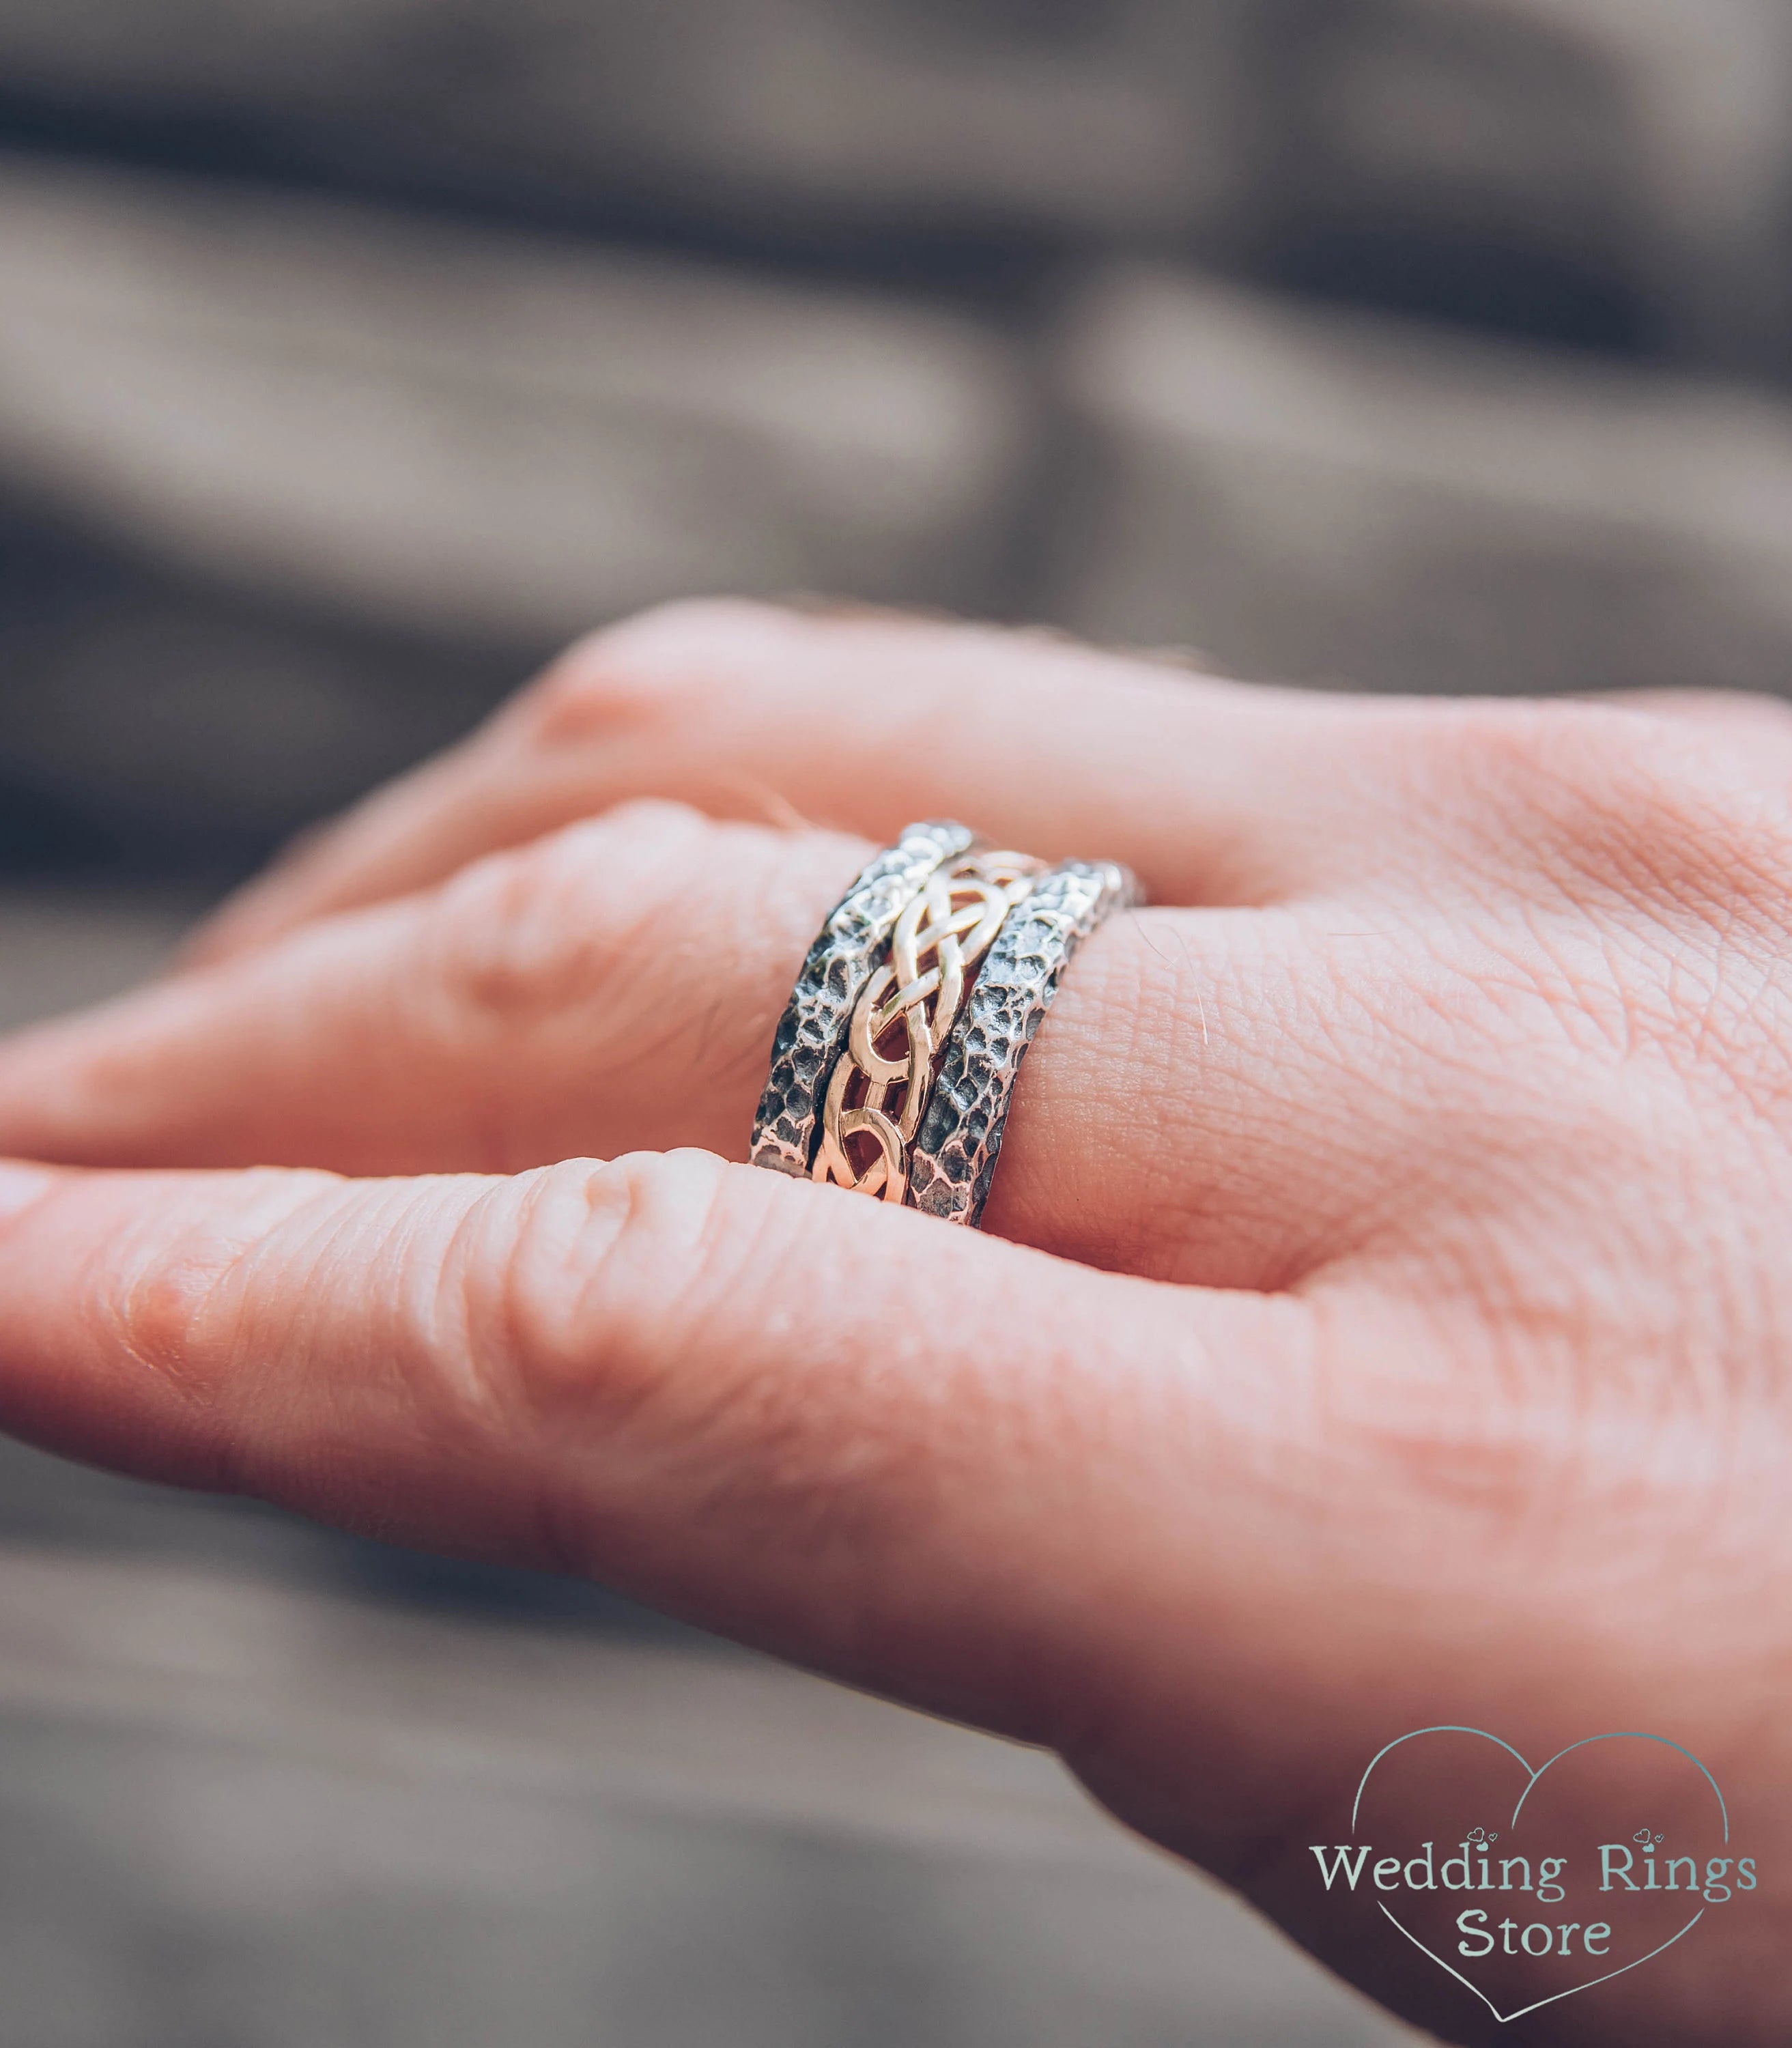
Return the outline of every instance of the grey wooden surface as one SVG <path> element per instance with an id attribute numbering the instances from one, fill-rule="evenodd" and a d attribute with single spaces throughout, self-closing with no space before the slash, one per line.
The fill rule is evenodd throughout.
<path id="1" fill-rule="evenodd" d="M 794 276 L 714 250 L 621 245 L 396 208 L 378 196 L 262 188 L 0 151 L 0 861 L 16 831 L 3 813 L 37 806 L 125 868 L 195 856 L 240 859 L 460 731 L 572 635 L 654 600 L 721 591 L 893 603 L 1054 622 L 1107 641 L 1196 648 L 1235 673 L 1375 689 L 1538 692 L 1643 685 L 1791 688 L 1792 398 L 1662 351 L 1624 361 L 1294 298 L 1162 252 L 1067 256 L 1008 303 L 836 270 Z"/>

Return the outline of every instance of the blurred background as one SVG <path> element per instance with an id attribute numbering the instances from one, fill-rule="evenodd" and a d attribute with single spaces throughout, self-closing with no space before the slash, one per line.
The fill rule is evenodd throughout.
<path id="1" fill-rule="evenodd" d="M 1784 689 L 1792 677 L 1792 10 L 1782 0 L 0 0 L 0 1024 L 89 999 L 152 969 L 184 921 L 290 832 L 466 728 L 569 635 L 644 603 L 692 592 L 825 592 L 1062 625 L 1110 641 L 1194 647 L 1239 674 L 1398 690 L 1523 692 L 1654 685 Z M 247 1509 L 160 1494 L 0 1446 L 0 2048 L 710 2048 L 1387 2043 L 1394 2033 L 1213 1891 L 1108 1829 L 1043 1761 L 778 1670 L 582 1587 L 433 1564 Z"/>

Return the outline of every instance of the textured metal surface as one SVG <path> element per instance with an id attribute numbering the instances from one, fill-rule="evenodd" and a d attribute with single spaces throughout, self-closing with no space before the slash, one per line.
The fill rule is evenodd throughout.
<path id="1" fill-rule="evenodd" d="M 830 914 L 809 951 L 774 1038 L 770 1076 L 754 1124 L 752 1163 L 803 1177 L 809 1172 L 824 1090 L 836 1061 L 845 1045 L 856 1001 L 879 964 L 902 912 L 941 865 L 970 849 L 976 836 L 958 823 L 932 820 L 906 827 L 896 844 L 867 865 Z"/>
<path id="2" fill-rule="evenodd" d="M 979 848 L 937 868 L 897 921 L 888 960 L 867 982 L 852 1014 L 847 1046 L 835 1064 L 825 1095 L 812 1177 L 898 1204 L 906 1199 L 909 1152 L 923 1118 L 941 1053 L 948 1041 L 971 978 L 1014 905 L 1026 899 L 1045 864 L 1029 855 Z"/>
<path id="3" fill-rule="evenodd" d="M 974 1226 L 979 1221 L 992 1182 L 1019 1067 L 1079 944 L 1114 911 L 1142 900 L 1135 877 L 1118 864 L 1071 862 L 1053 869 L 1009 915 L 983 965 L 948 1047 L 910 1162 L 910 1199 L 915 1206 L 944 1220 Z"/>

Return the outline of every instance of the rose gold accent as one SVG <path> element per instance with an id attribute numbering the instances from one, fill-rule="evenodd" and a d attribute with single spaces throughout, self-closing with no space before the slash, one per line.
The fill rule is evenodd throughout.
<path id="1" fill-rule="evenodd" d="M 992 943 L 1010 910 L 1029 893 L 1044 863 L 1013 852 L 971 852 L 934 875 L 906 909 L 894 929 L 890 961 L 875 972 L 859 997 L 851 1022 L 848 1046 L 837 1058 L 827 1088 L 813 1177 L 900 1204 L 907 1193 L 910 1147 L 921 1122 L 941 1053 L 977 965 Z"/>

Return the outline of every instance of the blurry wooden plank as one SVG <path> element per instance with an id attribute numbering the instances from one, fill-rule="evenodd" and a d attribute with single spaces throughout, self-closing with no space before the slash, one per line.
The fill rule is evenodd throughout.
<path id="1" fill-rule="evenodd" d="M 0 1709 L 203 1732 L 401 1773 L 417 1768 L 567 1793 L 925 1840 L 975 1843 L 995 1852 L 1123 1863 L 1138 1852 L 1044 1758 L 745 1656 L 702 1657 L 495 1620 L 483 1624 L 355 1603 L 304 1587 L 234 1580 L 171 1564 L 14 1549 L 0 1554 Z"/>
<path id="2" fill-rule="evenodd" d="M 1112 275 L 1084 298 L 1066 330 L 1064 386 L 1082 429 L 1083 467 L 1062 498 L 1061 615 L 1096 637 L 1193 646 L 1247 675 L 1400 690 L 1510 692 L 1654 686 L 1782 689 L 1792 683 L 1792 407 L 1764 395 L 1485 343 L 1367 316 L 1310 312 L 1180 273 L 1135 271 Z"/>
<path id="3" fill-rule="evenodd" d="M 1261 116 L 1242 90 L 1251 11 L 1236 0 L 1104 0 L 1102 5 L 890 5 L 887 0 L 477 0 L 447 10 L 425 0 L 363 0 L 355 6 L 284 0 L 184 0 L 172 16 L 122 0 L 11 0 L 0 14 L 0 73 L 11 92 L 87 111 L 252 136 L 367 176 L 432 180 L 457 188 L 601 207 L 607 199 L 656 202 L 779 235 L 827 223 L 945 228 L 1187 234 L 1232 207 Z"/>
<path id="4" fill-rule="evenodd" d="M 258 863 L 286 836 L 457 738 L 557 648 L 560 636 L 545 633 L 528 647 L 460 634 L 382 630 L 322 601 L 259 594 L 198 569 L 180 573 L 134 549 L 126 530 L 107 541 L 82 531 L 79 506 L 60 518 L 17 491 L 0 510 L 0 866 L 41 867 L 59 861 L 120 876 L 175 871 L 224 875 Z"/>
<path id="5" fill-rule="evenodd" d="M 1404 293 L 1491 324 L 1586 328 L 1589 339 L 1617 338 L 1712 365 L 1792 370 L 1792 247 L 1785 229 L 1792 180 L 1792 15 L 1779 0 L 1338 0 L 1299 14 L 1300 29 L 1282 38 L 1283 236 L 1297 243 L 1297 264 L 1340 289 Z"/>
<path id="6" fill-rule="evenodd" d="M 675 219 L 768 245 L 819 238 L 838 256 L 875 262 L 879 237 L 937 238 L 942 262 L 954 245 L 1020 236 L 1180 250 L 1252 251 L 1270 272 L 1292 269 L 1356 296 L 1400 294 L 1492 324 L 1627 338 L 1720 364 L 1792 368 L 1792 258 L 1782 226 L 1792 158 L 1792 20 L 1779 0 L 1090 0 L 899 6 L 889 0 L 540 0 L 436 6 L 430 0 L 184 0 L 173 18 L 124 0 L 14 0 L 0 13 L 0 83 L 24 118 L 103 140 L 111 126 L 149 149 L 320 170 L 345 182 L 584 218 Z"/>
<path id="7" fill-rule="evenodd" d="M 384 626 L 534 646 L 655 599 L 697 590 L 833 591 L 865 597 L 974 603 L 999 580 L 1027 433 L 1028 399 L 1009 347 L 968 320 L 865 294 L 780 285 L 700 266 L 603 254 L 339 206 L 13 162 L 0 165 L 0 473 L 155 559 Z"/>
<path id="8" fill-rule="evenodd" d="M 381 2038 L 432 2042 L 431 1998 L 459 1944 L 498 1923 L 542 1929 L 545 1949 L 483 1945 L 463 1998 L 518 2001 L 504 2038 L 542 2048 L 567 2039 L 541 1992 L 572 1986 L 605 2040 L 661 2042 L 705 1945 L 720 1937 L 754 1958 L 723 2038 L 753 2043 L 782 2000 L 824 1982 L 866 2017 L 809 2029 L 785 2018 L 780 2042 L 871 2038 L 884 2000 L 935 1987 L 929 2041 L 978 2045 L 995 2038 L 1077 2048 L 1090 2040 L 1165 2048 L 1195 2021 L 1204 2041 L 1372 2048 L 1402 2037 L 1213 1886 L 1142 1847 L 1099 1816 L 1051 1760 L 744 1656 L 694 1657 L 512 1625 L 468 1626 L 164 1565 L 48 1556 L 0 1551 L 0 1810 L 8 1843 L 30 1842 L 58 1916 L 38 1933 L 68 1945 L 130 1943 L 134 1922 L 173 1930 L 190 1947 L 234 1944 L 262 1976 L 341 1984 L 343 1957 L 328 1930 L 343 1902 L 404 1939 L 415 1965 L 395 1979 L 372 1957 L 347 1959 L 389 2014 Z M 644 1984 L 614 1939 L 650 1913 L 666 1937 Z M 138 1992 L 138 2027 L 182 2010 L 173 1986 L 148 1983 Z M 8 1977 L 11 2010 L 37 1973 L 23 1956 Z M 80 1903 L 58 1879 L 87 1864 Z"/>

